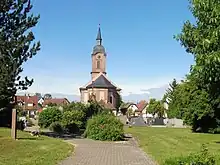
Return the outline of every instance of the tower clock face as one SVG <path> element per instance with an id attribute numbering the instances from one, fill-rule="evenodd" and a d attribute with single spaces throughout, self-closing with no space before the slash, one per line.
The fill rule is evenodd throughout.
<path id="1" fill-rule="evenodd" d="M 101 56 L 99 55 L 98 54 L 97 59 L 101 59 Z"/>

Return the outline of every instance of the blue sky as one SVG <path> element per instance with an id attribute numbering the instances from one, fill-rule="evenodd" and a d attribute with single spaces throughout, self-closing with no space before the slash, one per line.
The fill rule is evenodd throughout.
<path id="1" fill-rule="evenodd" d="M 140 0 L 136 1 L 132 0 L 113 0 L 109 1 L 97 0 L 82 1 L 70 0 L 61 1 L 43 0 L 32 0 L 34 7 L 32 12 L 41 14 L 40 22 L 33 30 L 36 36 L 36 40 L 40 40 L 42 46 L 40 52 L 32 59 L 24 65 L 24 71 L 21 75 L 27 75 L 33 78 L 35 82 L 29 91 L 34 92 L 43 92 L 74 94 L 79 94 L 79 87 L 84 85 L 90 80 L 91 64 L 91 54 L 97 34 L 98 24 L 101 24 L 103 43 L 107 52 L 107 76 L 116 84 L 123 89 L 122 94 L 126 95 L 131 92 L 134 93 L 139 93 L 149 88 L 162 86 L 166 84 L 174 78 L 181 78 L 189 71 L 189 67 L 193 62 L 193 57 L 185 52 L 178 42 L 173 39 L 173 35 L 178 34 L 181 30 L 184 21 L 188 19 L 192 21 L 192 16 L 188 9 L 188 0 Z"/>

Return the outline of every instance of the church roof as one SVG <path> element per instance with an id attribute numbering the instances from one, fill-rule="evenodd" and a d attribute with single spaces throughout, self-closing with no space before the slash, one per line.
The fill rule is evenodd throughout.
<path id="1" fill-rule="evenodd" d="M 93 47 L 93 53 L 92 54 L 94 55 L 98 53 L 102 53 L 105 54 L 105 48 L 101 45 L 97 45 Z"/>
<path id="2" fill-rule="evenodd" d="M 117 88 L 115 89 L 120 91 L 121 89 L 119 88 L 112 82 L 102 73 L 99 73 L 98 75 L 85 85 L 84 86 L 80 88 L 80 90 L 90 88 L 94 87 L 92 88 Z"/>
<path id="3" fill-rule="evenodd" d="M 116 88 L 116 86 L 114 86 L 107 78 L 106 79 L 102 73 L 98 78 L 89 85 L 88 84 L 87 88 L 93 88 L 91 87 L 96 88 Z"/>
<path id="4" fill-rule="evenodd" d="M 103 45 L 102 44 L 101 29 L 99 24 L 99 26 L 96 40 L 97 42 L 97 44 L 93 47 L 93 51 L 92 54 L 94 55 L 98 53 L 102 53 L 105 54 L 105 49 Z"/>
<path id="5" fill-rule="evenodd" d="M 99 27 L 96 40 L 102 40 L 101 34 L 101 30 L 100 27 Z M 100 26 L 100 25 L 99 24 L 99 26 Z"/>

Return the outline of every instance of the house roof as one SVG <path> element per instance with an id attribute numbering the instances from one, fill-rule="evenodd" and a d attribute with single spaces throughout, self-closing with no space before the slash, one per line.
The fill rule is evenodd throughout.
<path id="1" fill-rule="evenodd" d="M 120 109 L 125 109 L 129 108 L 130 105 L 137 105 L 131 102 L 127 102 L 129 103 L 122 103 L 120 107 Z"/>
<path id="2" fill-rule="evenodd" d="M 115 89 L 120 91 L 121 89 L 119 88 L 112 82 L 102 73 L 100 73 L 95 77 L 88 83 L 84 86 L 80 88 L 80 90 L 84 89 L 93 88 L 91 87 L 96 88 L 117 88 Z"/>
<path id="3" fill-rule="evenodd" d="M 26 107 L 30 109 L 30 108 L 34 109 L 32 108 L 37 109 L 38 107 L 38 98 L 35 94 L 35 96 L 16 96 L 17 102 L 20 102 L 26 105 L 27 104 L 33 104 L 33 107 Z"/>
<path id="4" fill-rule="evenodd" d="M 43 105 L 47 105 L 51 103 L 55 104 L 60 105 L 67 102 L 68 104 L 69 102 L 67 98 L 53 98 L 51 99 L 45 99 Z"/>
<path id="5" fill-rule="evenodd" d="M 143 111 L 144 109 L 148 104 L 149 103 L 145 100 L 140 101 L 137 105 L 137 106 L 139 110 L 139 111 Z"/>

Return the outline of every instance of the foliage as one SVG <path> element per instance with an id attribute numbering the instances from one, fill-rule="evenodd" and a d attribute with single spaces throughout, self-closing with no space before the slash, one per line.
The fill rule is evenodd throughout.
<path id="1" fill-rule="evenodd" d="M 16 105 L 15 108 L 17 111 L 17 116 L 20 117 L 27 115 L 26 114 L 26 113 L 20 106 Z"/>
<path id="2" fill-rule="evenodd" d="M 204 145 L 202 145 L 201 151 L 197 153 L 192 153 L 186 157 L 180 157 L 169 159 L 165 161 L 164 165 L 215 165 L 216 163 L 214 156 L 209 153 L 207 147 Z"/>
<path id="3" fill-rule="evenodd" d="M 44 95 L 44 99 L 52 99 L 52 95 L 48 93 Z"/>
<path id="4" fill-rule="evenodd" d="M 39 126 L 45 128 L 49 127 L 52 123 L 57 121 L 61 121 L 62 117 L 62 114 L 60 110 L 55 107 L 48 107 L 39 114 L 39 120 L 38 122 Z"/>
<path id="5" fill-rule="evenodd" d="M 148 109 L 147 108 L 148 113 L 150 113 L 154 115 L 157 114 L 159 117 L 163 117 L 164 115 L 165 107 L 164 109 L 163 103 L 162 101 L 154 99 L 150 99 Z"/>
<path id="6" fill-rule="evenodd" d="M 135 114 L 131 108 L 129 108 L 126 113 L 126 114 L 128 118 L 135 115 Z"/>
<path id="7" fill-rule="evenodd" d="M 186 51 L 194 56 L 195 64 L 191 68 L 189 75 L 187 77 L 187 81 L 193 89 L 189 91 L 196 97 L 195 102 L 190 101 L 187 99 L 185 99 L 189 101 L 187 107 L 192 108 L 187 113 L 195 111 L 192 115 L 188 115 L 192 124 L 194 131 L 199 129 L 200 127 L 203 132 L 213 131 L 212 132 L 220 127 L 220 109 L 219 111 L 220 93 L 220 48 L 218 43 L 220 42 L 220 29 L 219 31 L 220 18 L 219 14 L 220 10 L 220 2 L 213 0 L 207 2 L 206 0 L 190 0 L 190 9 L 192 13 L 196 20 L 195 24 L 191 23 L 190 21 L 186 21 L 183 26 L 182 31 L 179 35 L 174 37 L 179 41 L 181 45 L 185 47 Z M 199 102 L 198 106 L 194 105 Z"/>
<path id="8" fill-rule="evenodd" d="M 116 104 L 116 108 L 118 112 L 119 108 L 123 103 L 123 102 L 122 98 L 120 94 L 117 95 Z"/>
<path id="9" fill-rule="evenodd" d="M 91 101 L 86 111 L 86 115 L 87 119 L 91 118 L 92 116 L 100 113 L 104 111 L 104 107 L 100 105 L 100 104 L 95 101 L 92 102 Z"/>
<path id="10" fill-rule="evenodd" d="M 123 133 L 124 133 L 123 129 L 123 125 L 121 122 L 121 121 L 111 114 L 99 114 L 95 116 L 94 116 L 90 119 L 88 121 L 85 133 L 85 135 L 89 138 L 96 140 L 100 140 L 105 141 L 105 140 L 110 141 L 114 141 L 121 140 L 123 137 Z"/>
<path id="11" fill-rule="evenodd" d="M 60 134 L 64 132 L 63 126 L 62 126 L 60 122 L 55 122 L 51 123 L 51 125 L 49 127 L 50 130 L 56 133 L 59 133 Z"/>
<path id="12" fill-rule="evenodd" d="M 48 103 L 47 106 L 50 107 L 56 107 L 58 105 L 55 103 Z"/>
<path id="13" fill-rule="evenodd" d="M 16 125 L 18 130 L 19 130 L 23 131 L 25 128 L 24 121 L 20 120 L 21 121 L 17 121 L 17 125 Z"/>
<path id="14" fill-rule="evenodd" d="M 30 127 L 34 125 L 32 121 L 29 117 L 26 117 L 27 122 L 27 126 Z"/>
<path id="15" fill-rule="evenodd" d="M 165 91 L 167 92 L 165 93 L 163 98 L 162 101 L 168 103 L 172 100 L 173 100 L 173 94 L 175 89 L 178 85 L 177 81 L 175 80 L 177 79 L 173 79 L 172 83 L 169 84 L 169 88 Z"/>
<path id="16" fill-rule="evenodd" d="M 0 4 L 0 71 L 1 69 L 0 78 L 0 109 L 6 107 L 9 102 L 13 100 L 13 98 L 18 90 L 24 90 L 28 88 L 33 82 L 33 80 L 29 80 L 26 76 L 23 80 L 20 75 L 23 70 L 22 65 L 28 60 L 37 54 L 40 49 L 40 43 L 32 43 L 35 38 L 33 32 L 30 30 L 37 25 L 40 16 L 34 16 L 33 14 L 29 15 L 32 8 L 32 6 L 28 0 L 18 1 L 6 0 L 2 0 Z"/>
<path id="17" fill-rule="evenodd" d="M 82 127 L 84 122 L 83 121 L 85 114 L 83 111 L 75 110 L 71 110 L 73 111 L 66 111 L 64 112 L 62 117 L 62 121 L 61 121 L 63 126 L 67 129 L 68 129 L 68 131 L 72 133 L 77 132 L 78 132 L 81 127 Z"/>

